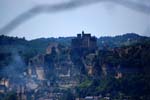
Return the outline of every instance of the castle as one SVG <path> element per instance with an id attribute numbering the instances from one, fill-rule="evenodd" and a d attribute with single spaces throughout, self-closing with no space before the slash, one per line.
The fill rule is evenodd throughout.
<path id="1" fill-rule="evenodd" d="M 97 46 L 97 38 L 93 36 L 90 35 L 92 34 L 87 33 L 85 34 L 83 30 L 82 33 L 83 34 L 77 34 L 77 38 L 76 36 L 73 40 L 72 38 L 71 45 L 73 50 L 87 50 L 91 51 L 96 50 Z"/>

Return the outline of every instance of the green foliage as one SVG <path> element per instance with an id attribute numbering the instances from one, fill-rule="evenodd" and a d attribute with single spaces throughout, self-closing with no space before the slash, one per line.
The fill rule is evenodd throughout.
<path id="1" fill-rule="evenodd" d="M 54 42 L 61 43 L 57 48 L 62 52 L 57 53 L 55 48 L 52 49 L 52 53 L 48 55 L 45 55 L 45 62 L 47 62 L 49 66 L 53 66 L 56 63 L 66 60 L 71 55 L 71 59 L 75 66 L 75 68 L 79 70 L 81 74 L 77 77 L 81 83 L 76 88 L 76 93 L 78 97 L 84 97 L 90 95 L 97 95 L 101 94 L 105 95 L 110 92 L 110 96 L 115 100 L 121 100 L 127 97 L 131 98 L 128 100 L 149 100 L 150 98 L 150 61 L 150 39 L 146 37 L 142 37 L 135 34 L 129 34 L 121 36 L 102 38 L 98 38 L 98 45 L 104 47 L 103 49 L 97 50 L 98 54 L 94 53 L 95 54 L 86 53 L 83 55 L 78 54 L 77 52 L 73 52 L 69 49 L 64 48 L 70 46 L 71 38 L 54 38 L 44 39 L 44 38 L 28 41 L 24 39 L 10 37 L 4 36 L 0 36 L 0 67 L 7 66 L 12 60 L 12 54 L 14 51 L 18 53 L 27 65 L 29 59 L 40 53 L 40 54 L 45 52 L 45 50 L 50 42 Z M 83 64 L 85 63 L 93 66 L 94 72 L 93 76 L 88 77 L 86 66 Z M 70 91 L 65 91 L 66 93 L 64 96 L 63 100 L 73 100 L 74 94 Z M 4 100 L 16 100 L 15 93 L 10 93 L 6 95 Z M 102 67 L 104 63 L 106 66 L 107 75 L 102 77 Z M 119 79 L 114 78 L 116 72 L 120 71 L 123 75 L 123 77 Z M 129 69 L 127 71 L 121 68 Z M 51 72 L 52 70 L 54 74 L 54 70 L 52 67 Z M 130 37 L 130 41 L 126 41 L 129 39 Z M 104 40 L 105 44 L 102 43 Z M 110 49 L 109 46 L 112 48 L 114 49 Z M 107 48 L 107 43 L 109 45 Z M 3 97 L 1 95 L 0 99 Z M 120 68 L 116 67 L 120 66 Z M 131 70 L 136 69 L 133 71 Z M 48 75 L 51 76 L 53 75 Z"/>
<path id="2" fill-rule="evenodd" d="M 75 98 L 73 94 L 70 90 L 64 91 L 65 94 L 62 96 L 64 97 L 59 99 L 61 100 L 74 100 Z"/>
<path id="3" fill-rule="evenodd" d="M 17 97 L 15 92 L 10 92 L 12 93 L 7 93 L 4 99 L 2 100 L 17 100 Z"/>
<path id="4" fill-rule="evenodd" d="M 88 88 L 92 83 L 92 81 L 90 80 L 86 80 L 80 84 L 79 87 L 80 88 Z"/>
<path id="5" fill-rule="evenodd" d="M 104 79 L 102 81 L 101 79 L 99 86 L 96 87 L 96 91 L 99 91 L 101 93 L 105 91 L 108 87 L 108 80 Z"/>

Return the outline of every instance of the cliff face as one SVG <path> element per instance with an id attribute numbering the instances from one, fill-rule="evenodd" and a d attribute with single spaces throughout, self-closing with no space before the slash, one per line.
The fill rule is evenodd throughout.
<path id="1" fill-rule="evenodd" d="M 40 97 L 45 97 L 50 95 L 45 93 L 51 93 L 51 96 L 58 97 L 62 97 L 65 95 L 61 95 L 68 93 L 67 95 L 71 95 L 69 93 L 72 93 L 71 97 L 72 96 L 80 97 L 83 98 L 90 95 L 94 96 L 102 94 L 104 96 L 108 94 L 114 99 L 118 99 L 118 96 L 124 96 L 124 97 L 128 96 L 132 97 L 131 100 L 137 100 L 137 98 L 145 98 L 142 100 L 149 100 L 149 94 L 150 88 L 149 84 L 150 82 L 149 78 L 150 66 L 149 68 L 150 62 L 150 40 L 145 41 L 140 41 L 136 44 L 128 45 L 120 47 L 113 47 L 115 48 L 105 47 L 104 49 L 100 48 L 95 50 L 91 52 L 84 48 L 81 52 L 72 49 L 69 45 L 62 45 L 54 41 L 54 43 L 51 41 L 47 47 L 47 49 L 44 48 L 43 52 L 38 53 L 41 48 L 43 49 L 41 45 L 45 43 L 38 44 L 39 42 L 35 45 L 38 49 L 34 50 L 34 47 L 30 50 L 22 48 L 17 49 L 17 46 L 16 49 L 17 55 L 13 56 L 6 52 L 14 50 L 7 46 L 3 45 L 0 50 L 1 54 L 0 62 L 1 66 L 6 66 L 5 62 L 11 62 L 10 66 L 6 67 L 5 71 L 1 70 L 9 77 L 5 77 L 1 79 L 0 85 L 4 85 L 7 91 L 12 90 L 16 91 L 17 88 L 20 88 L 18 94 L 23 93 L 23 95 L 27 95 L 25 93 L 31 97 L 30 93 L 34 94 L 36 100 Z M 27 68 L 23 62 L 24 56 L 28 62 L 28 58 L 30 58 Z M 26 44 L 26 48 L 28 48 L 29 44 Z M 115 41 L 111 40 L 110 44 Z M 6 92 L 2 90 L 3 94 Z M 71 98 L 66 100 L 72 100 Z M 13 45 L 12 48 L 16 46 Z M 117 39 L 121 40 L 120 38 Z M 46 45 L 43 46 L 46 47 Z"/>
<path id="2" fill-rule="evenodd" d="M 77 68 L 75 68 L 75 66 L 71 59 L 70 54 L 70 49 L 68 47 L 62 46 L 58 44 L 54 43 L 53 44 L 51 43 L 46 50 L 46 53 L 44 54 L 40 54 L 30 59 L 30 61 L 28 65 L 28 77 L 35 80 L 40 81 L 50 81 L 50 83 L 57 85 L 59 87 L 65 88 L 65 87 L 69 88 L 71 87 L 75 87 L 77 85 L 78 81 L 78 75 L 81 73 L 79 73 Z"/>
<path id="3" fill-rule="evenodd" d="M 36 56 L 30 59 L 28 66 L 28 75 L 30 78 L 34 78 L 38 80 L 50 80 L 56 82 L 57 80 L 58 84 L 65 84 L 64 82 L 71 84 L 69 82 L 77 83 L 82 80 L 84 80 L 85 79 L 79 76 L 83 76 L 95 77 L 102 76 L 106 76 L 110 74 L 114 76 L 114 77 L 121 78 L 122 76 L 120 71 L 120 68 L 121 62 L 114 62 L 115 59 L 120 60 L 123 54 L 123 56 L 128 55 L 130 48 L 126 48 L 121 50 L 119 49 L 113 49 L 105 51 L 97 50 L 90 52 L 84 53 L 80 55 L 80 52 L 77 52 L 73 50 L 69 47 L 63 46 L 57 43 L 50 43 L 46 50 L 47 51 L 43 54 L 39 54 Z"/>

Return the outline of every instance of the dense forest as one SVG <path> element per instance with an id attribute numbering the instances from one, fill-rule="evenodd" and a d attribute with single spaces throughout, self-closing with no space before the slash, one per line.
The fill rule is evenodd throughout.
<path id="1" fill-rule="evenodd" d="M 69 54 L 70 59 L 74 64 L 75 68 L 77 68 L 80 73 L 77 78 L 80 83 L 73 89 L 64 90 L 65 94 L 63 100 L 75 100 L 76 97 L 81 98 L 88 96 L 97 96 L 101 94 L 102 97 L 110 97 L 110 100 L 149 100 L 150 98 L 150 42 L 150 38 L 148 37 L 138 35 L 134 33 L 129 33 L 123 35 L 112 37 L 103 37 L 97 38 L 97 42 L 98 48 L 96 51 L 92 52 L 82 51 L 84 52 L 76 52 L 71 49 L 71 40 L 75 37 L 70 37 L 48 38 L 43 38 L 32 40 L 26 40 L 25 38 L 11 37 L 6 36 L 2 35 L 0 37 L 0 80 L 5 76 L 3 69 L 11 64 L 14 59 L 14 55 L 19 55 L 23 60 L 23 67 L 17 67 L 16 71 L 19 70 L 19 73 L 23 73 L 27 68 L 28 63 L 30 59 L 39 54 L 45 53 L 48 46 L 53 43 L 58 43 L 57 48 L 53 49 L 51 54 L 45 56 L 48 60 L 47 62 L 51 64 L 59 63 L 57 60 L 65 61 Z M 7 94 L 0 94 L 0 98 L 6 98 L 3 100 L 12 100 L 9 98 L 14 98 L 13 100 L 15 100 L 15 95 L 12 92 Z M 58 59 L 58 52 L 61 57 Z M 101 99 L 107 100 L 107 98 L 103 98 Z M 13 63 L 14 65 L 19 63 Z"/>

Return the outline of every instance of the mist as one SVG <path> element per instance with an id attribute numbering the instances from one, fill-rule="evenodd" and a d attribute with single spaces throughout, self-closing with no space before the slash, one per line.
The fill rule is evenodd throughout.
<path id="1" fill-rule="evenodd" d="M 3 68 L 1 71 L 3 77 L 9 78 L 10 80 L 10 82 L 12 82 L 18 85 L 23 84 L 24 84 L 25 80 L 24 76 L 23 75 L 23 71 L 24 73 L 26 66 L 25 68 L 26 65 L 24 61 L 18 53 L 14 51 L 13 53 L 12 51 L 12 57 L 11 55 L 12 61 L 10 61 L 9 65 L 4 67 Z"/>
<path id="2" fill-rule="evenodd" d="M 88 6 L 88 5 L 100 3 L 105 2 L 110 2 L 116 4 L 121 5 L 134 10 L 145 14 L 150 15 L 150 5 L 145 3 L 149 3 L 149 1 L 147 0 L 143 0 L 143 2 L 139 2 L 139 0 L 129 1 L 131 0 L 72 0 L 67 2 L 55 4 L 54 5 L 44 4 L 35 6 L 32 8 L 23 13 L 15 18 L 3 27 L 0 30 L 0 34 L 8 34 L 15 29 L 20 25 L 25 22 L 32 18 L 33 18 L 38 15 L 42 13 L 56 13 L 68 10 L 72 10 L 76 8 L 78 8 L 84 6 Z"/>

